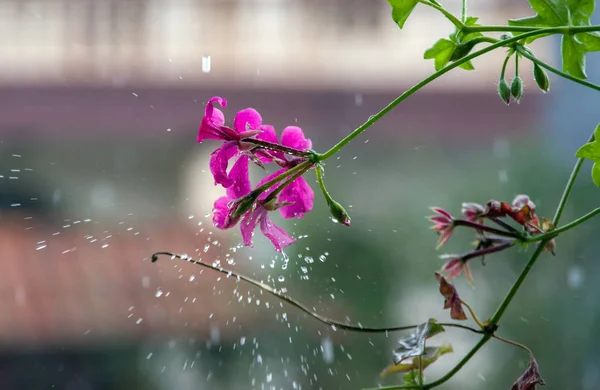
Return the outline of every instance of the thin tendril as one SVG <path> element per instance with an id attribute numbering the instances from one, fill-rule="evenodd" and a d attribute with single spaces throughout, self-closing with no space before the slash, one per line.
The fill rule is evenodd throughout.
<path id="1" fill-rule="evenodd" d="M 154 253 L 151 258 L 152 262 L 156 262 L 160 256 L 168 256 L 172 258 L 176 258 L 193 264 L 208 268 L 212 270 L 226 275 L 235 277 L 263 290 L 293 306 L 321 322 L 330 326 L 343 330 L 367 333 L 379 333 L 400 331 L 414 329 L 419 325 L 412 325 L 391 327 L 373 328 L 339 322 L 319 314 L 313 311 L 291 297 L 272 287 L 248 277 L 229 270 L 196 260 L 190 257 L 163 251 Z M 450 323 L 438 323 L 443 326 L 458 328 L 480 334 L 484 332 L 465 325 Z"/>

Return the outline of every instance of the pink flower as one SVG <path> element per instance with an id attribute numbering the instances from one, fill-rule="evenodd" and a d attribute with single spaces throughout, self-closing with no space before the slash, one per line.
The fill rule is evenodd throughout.
<path id="1" fill-rule="evenodd" d="M 436 215 L 432 216 L 428 218 L 435 225 L 431 228 L 440 234 L 440 236 L 437 247 L 438 248 L 440 247 L 448 241 L 452 234 L 454 229 L 454 220 L 451 214 L 444 210 L 436 207 L 432 207 L 431 209 Z"/>
<path id="2" fill-rule="evenodd" d="M 470 284 L 474 284 L 471 272 L 467 261 L 465 261 L 460 255 L 447 254 L 439 256 L 442 259 L 449 259 L 442 267 L 442 271 L 449 272 L 448 278 L 453 279 L 459 276 L 464 271 L 466 277 Z"/>
<path id="3" fill-rule="evenodd" d="M 237 113 L 234 119 L 234 129 L 230 128 L 224 125 L 224 116 L 221 110 L 214 107 L 213 103 L 217 103 L 224 107 L 228 104 L 225 99 L 217 96 L 211 98 L 207 104 L 205 109 L 205 113 L 200 126 L 197 138 L 197 142 L 201 143 L 204 139 L 220 140 L 225 141 L 222 146 L 218 148 L 211 154 L 210 165 L 210 169 L 216 184 L 220 184 L 227 188 L 232 186 L 237 181 L 246 181 L 248 176 L 242 177 L 239 172 L 247 172 L 247 168 L 240 167 L 236 170 L 237 174 L 227 173 L 228 164 L 231 159 L 235 157 L 239 157 L 235 164 L 248 165 L 248 157 L 242 158 L 249 147 L 241 141 L 257 135 L 263 130 L 262 119 L 259 113 L 255 110 L 251 108 L 247 108 Z"/>
<path id="4" fill-rule="evenodd" d="M 278 196 L 278 203 L 282 205 L 279 209 L 282 216 L 287 219 L 296 218 L 300 219 L 308 212 L 312 210 L 314 203 L 314 192 L 303 177 L 299 177 L 284 188 Z M 312 147 L 311 141 L 305 137 L 301 129 L 295 126 L 288 126 L 283 131 L 281 137 L 281 145 L 300 150 L 305 150 Z M 301 162 L 306 160 L 298 157 L 288 155 L 278 151 L 270 151 L 275 162 L 283 168 L 266 177 L 259 182 L 258 186 L 260 186 Z M 257 138 L 270 142 L 277 143 L 277 137 L 273 128 L 260 133 Z M 278 183 L 272 187 L 259 198 L 264 199 L 276 188 L 282 183 Z"/>

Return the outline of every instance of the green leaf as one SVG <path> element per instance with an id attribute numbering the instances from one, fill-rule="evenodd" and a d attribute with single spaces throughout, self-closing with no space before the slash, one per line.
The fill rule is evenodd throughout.
<path id="1" fill-rule="evenodd" d="M 595 162 L 592 168 L 592 177 L 593 181 L 596 186 L 600 187 L 600 123 L 596 128 L 594 134 L 594 139 L 593 141 L 582 146 L 576 153 L 576 157 L 590 160 Z"/>
<path id="2" fill-rule="evenodd" d="M 442 38 L 435 43 L 432 47 L 425 51 L 424 55 L 424 59 L 434 59 L 434 66 L 436 71 L 438 71 L 446 65 L 449 61 L 456 47 L 455 43 L 447 39 Z"/>
<path id="3" fill-rule="evenodd" d="M 439 325 L 435 319 L 431 319 L 427 322 L 419 325 L 412 334 L 398 340 L 399 347 L 393 352 L 394 363 L 397 365 L 407 358 L 423 355 L 425 352 L 425 340 L 437 334 L 445 331 L 443 326 Z"/>
<path id="4" fill-rule="evenodd" d="M 402 29 L 406 21 L 418 3 L 418 0 L 388 0 L 388 2 L 392 7 L 392 17 L 394 21 L 400 29 Z"/>
<path id="5" fill-rule="evenodd" d="M 591 16 L 594 10 L 595 0 L 528 0 L 536 14 L 535 16 L 519 19 L 509 20 L 509 26 L 524 26 L 544 28 L 548 27 L 571 26 L 589 26 Z M 585 56 L 587 52 L 600 51 L 600 35 L 596 32 L 590 32 L 573 35 L 563 35 L 562 42 L 563 71 L 567 72 L 578 78 L 586 78 L 585 67 Z M 544 35 L 536 35 L 525 40 L 530 43 Z"/>
<path id="6" fill-rule="evenodd" d="M 592 177 L 593 181 L 596 186 L 600 187 L 600 163 L 595 163 L 592 168 Z"/>
<path id="7" fill-rule="evenodd" d="M 413 385 L 418 382 L 413 383 L 412 381 L 418 381 L 419 357 L 415 355 L 410 361 L 396 364 L 392 364 L 385 368 L 380 374 L 381 378 L 393 373 L 407 373 L 404 377 L 404 383 L 407 385 Z M 439 347 L 426 347 L 421 357 L 421 361 L 422 365 L 421 369 L 424 370 L 439 359 L 442 355 L 453 352 L 453 348 L 451 344 L 446 344 Z"/>
<path id="8" fill-rule="evenodd" d="M 418 386 L 419 384 L 419 371 L 417 370 L 413 370 L 409 372 L 403 377 L 403 382 L 405 385 L 412 386 Z"/>
<path id="9" fill-rule="evenodd" d="M 456 29 L 450 34 L 449 39 L 443 38 L 437 41 L 432 47 L 425 51 L 424 55 L 424 59 L 434 59 L 434 66 L 436 71 L 438 71 L 450 62 L 456 61 L 469 54 L 472 49 L 479 41 L 476 39 L 484 35 L 478 32 L 465 34 Z M 477 22 L 478 18 L 469 16 L 464 24 L 470 26 L 480 26 Z M 459 67 L 466 70 L 475 70 L 471 60 L 460 65 Z"/>

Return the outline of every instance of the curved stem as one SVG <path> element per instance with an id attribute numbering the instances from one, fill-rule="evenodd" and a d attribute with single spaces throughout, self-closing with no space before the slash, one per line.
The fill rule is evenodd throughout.
<path id="1" fill-rule="evenodd" d="M 529 51 L 524 49 L 522 45 L 517 45 L 516 50 L 524 57 L 553 73 L 557 74 L 559 76 L 600 92 L 600 86 L 596 84 L 578 78 L 562 71 L 540 60 L 529 52 Z"/>
<path id="2" fill-rule="evenodd" d="M 436 2 L 432 2 L 425 0 L 418 0 L 419 2 L 420 3 L 426 5 L 435 9 L 444 15 L 450 22 L 456 26 L 459 30 L 464 28 L 465 27 L 464 23 L 464 19 L 462 22 L 455 16 L 450 12 L 443 8 L 440 4 Z"/>
<path id="3" fill-rule="evenodd" d="M 371 117 L 364 123 L 349 134 L 326 152 L 315 156 L 315 162 L 323 161 L 329 159 L 350 142 L 379 120 L 403 101 L 410 96 L 444 74 L 475 58 L 501 47 L 507 46 L 529 37 L 537 35 L 547 35 L 564 33 L 566 27 L 551 27 L 538 29 L 521 34 L 519 36 L 499 41 L 489 46 L 468 55 L 456 61 L 451 63 L 415 85 L 396 98 L 380 111 Z M 595 26 L 596 30 L 600 30 L 600 26 Z"/>
<path id="4" fill-rule="evenodd" d="M 520 348 L 524 350 L 533 358 L 533 352 L 526 346 L 520 343 L 510 340 L 506 339 L 496 335 L 493 335 L 492 337 L 499 340 L 503 342 Z"/>
<path id="5" fill-rule="evenodd" d="M 414 329 L 420 325 L 412 325 L 381 328 L 376 328 L 364 327 L 361 325 L 354 325 L 340 322 L 321 315 L 313 311 L 294 299 L 278 290 L 266 284 L 235 272 L 194 259 L 188 256 L 184 256 L 169 252 L 163 251 L 154 253 L 151 258 L 152 262 L 156 262 L 160 256 L 167 256 L 189 262 L 212 270 L 244 281 L 267 292 L 281 300 L 299 309 L 319 321 L 332 327 L 332 328 L 350 331 L 369 333 L 380 333 L 400 331 Z M 481 334 L 484 332 L 464 325 L 452 323 L 438 323 L 443 326 L 458 328 Z"/>
<path id="6" fill-rule="evenodd" d="M 551 239 L 562 233 L 571 229 L 577 226 L 600 213 L 600 207 L 595 209 L 581 217 L 567 224 L 541 235 L 535 236 L 529 238 L 524 241 L 526 243 L 531 243 L 547 239 Z"/>
<path id="7" fill-rule="evenodd" d="M 525 33 L 539 30 L 539 27 L 531 26 L 510 26 L 506 25 L 472 26 L 465 25 L 462 29 L 464 33 L 482 32 L 516 32 Z M 561 29 L 560 34 L 567 35 L 588 32 L 600 31 L 600 25 L 591 25 L 589 26 L 564 26 L 556 27 Z"/>
<path id="8" fill-rule="evenodd" d="M 475 314 L 470 305 L 469 305 L 461 299 L 460 300 L 461 304 L 465 306 L 468 310 L 470 312 L 471 316 L 474 321 L 479 327 L 479 328 L 484 329 L 484 325 L 480 322 L 478 318 Z"/>

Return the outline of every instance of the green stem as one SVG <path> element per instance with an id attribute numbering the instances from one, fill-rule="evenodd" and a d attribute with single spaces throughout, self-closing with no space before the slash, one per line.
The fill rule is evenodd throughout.
<path id="1" fill-rule="evenodd" d="M 517 45 L 516 50 L 524 57 L 553 73 L 557 74 L 557 75 L 577 83 L 595 90 L 600 92 L 600 86 L 590 82 L 578 78 L 562 71 L 540 60 L 536 57 L 530 53 L 529 49 L 525 49 L 522 45 Z"/>
<path id="2" fill-rule="evenodd" d="M 512 54 L 509 53 L 506 57 L 503 63 L 501 70 L 500 76 L 500 80 L 506 79 L 505 78 L 505 73 L 507 66 L 509 60 Z"/>
<path id="3" fill-rule="evenodd" d="M 312 164 L 309 160 L 299 164 L 293 167 L 279 175 L 270 180 L 254 190 L 253 192 L 257 192 L 261 193 L 270 188 L 271 186 L 280 182 L 286 178 L 292 176 L 300 171 L 308 169 Z"/>
<path id="4" fill-rule="evenodd" d="M 467 14 L 467 0 L 462 0 L 461 16 L 461 20 L 463 24 L 466 22 Z"/>
<path id="5" fill-rule="evenodd" d="M 264 203 L 267 203 L 273 200 L 288 186 L 297 179 L 306 173 L 311 167 L 311 163 L 307 161 L 301 164 L 304 168 L 299 170 L 293 175 L 290 176 L 285 182 L 280 185 L 273 191 L 264 199 Z"/>
<path id="6" fill-rule="evenodd" d="M 450 12 L 443 8 L 440 4 L 436 2 L 432 2 L 425 0 L 418 0 L 420 3 L 426 5 L 435 9 L 444 15 L 450 22 L 456 26 L 456 28 L 460 30 L 464 28 L 465 26 L 461 20 L 460 20 Z"/>
<path id="7" fill-rule="evenodd" d="M 487 26 L 469 26 L 465 25 L 462 29 L 463 33 L 486 32 L 516 32 L 525 33 L 539 30 L 539 27 L 529 26 L 511 26 L 493 25 Z M 567 35 L 588 32 L 600 31 L 600 25 L 592 25 L 590 26 L 565 26 L 555 27 L 560 29 L 559 34 Z"/>
<path id="8" fill-rule="evenodd" d="M 501 47 L 508 46 L 521 40 L 536 35 L 544 35 L 559 34 L 564 32 L 565 27 L 553 27 L 539 29 L 521 34 L 519 36 L 500 41 L 495 43 L 476 52 L 470 54 L 446 66 L 415 85 L 396 98 L 380 111 L 371 117 L 364 123 L 349 134 L 326 152 L 315 156 L 315 162 L 322 161 L 329 159 L 350 142 L 379 120 L 403 101 L 413 94 L 441 76 L 455 68 L 482 55 Z M 600 30 L 600 26 L 596 26 L 596 30 Z"/>
<path id="9" fill-rule="evenodd" d="M 244 140 L 241 142 L 249 143 L 257 146 L 261 148 L 278 151 L 288 154 L 300 157 L 309 157 L 312 153 L 297 149 L 274 143 L 258 139 L 249 138 Z"/>
<path id="10" fill-rule="evenodd" d="M 541 235 L 531 237 L 524 241 L 526 243 L 533 243 L 535 242 L 553 238 L 560 234 L 573 228 L 577 226 L 600 213 L 600 208 L 597 208 L 579 218 L 567 224 Z"/>

